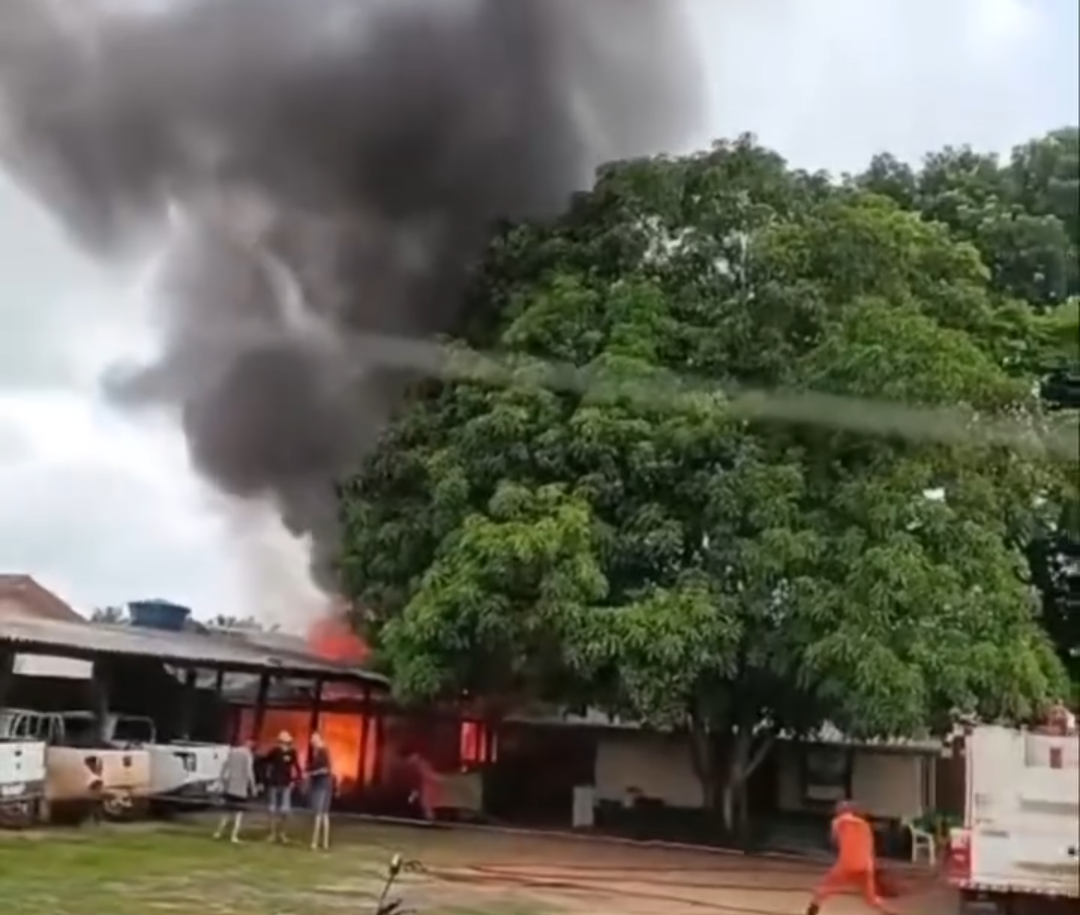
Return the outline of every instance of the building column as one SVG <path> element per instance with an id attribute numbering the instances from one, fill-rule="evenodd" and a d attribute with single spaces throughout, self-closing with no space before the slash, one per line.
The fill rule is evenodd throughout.
<path id="1" fill-rule="evenodd" d="M 0 653 L 0 707 L 7 705 L 8 698 L 14 684 L 16 652 L 12 649 L 2 649 Z"/>

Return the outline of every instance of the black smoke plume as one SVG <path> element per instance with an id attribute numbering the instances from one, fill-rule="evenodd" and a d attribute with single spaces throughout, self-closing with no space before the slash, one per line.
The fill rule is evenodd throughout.
<path id="1" fill-rule="evenodd" d="M 604 157 L 652 152 L 681 141 L 696 114 L 691 98 L 695 75 L 677 21 L 679 0 L 164 0 L 120 7 L 97 0 L 4 0 L 0 8 L 0 109 L 4 160 L 63 221 L 80 244 L 100 257 L 119 256 L 168 230 L 170 241 L 159 302 L 163 349 L 155 363 L 125 373 L 110 391 L 123 404 L 177 408 L 193 462 L 213 484 L 234 497 L 272 499 L 290 531 L 312 536 L 319 583 L 332 589 L 328 563 L 335 541 L 333 482 L 376 436 L 402 394 L 402 377 L 381 369 L 364 344 L 366 333 L 425 338 L 457 326 L 468 271 L 484 251 L 494 220 L 555 213 Z"/>

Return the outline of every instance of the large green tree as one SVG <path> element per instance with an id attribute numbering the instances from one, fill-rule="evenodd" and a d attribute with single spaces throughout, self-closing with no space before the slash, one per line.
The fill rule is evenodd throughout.
<path id="1" fill-rule="evenodd" d="M 1057 129 L 1016 147 L 1006 160 L 966 148 L 950 148 L 927 157 L 921 168 L 913 168 L 886 155 L 876 157 L 866 172 L 853 181 L 857 186 L 871 189 L 948 226 L 955 236 L 973 243 L 991 272 L 991 286 L 997 294 L 1019 298 L 1036 311 L 1038 329 L 1025 355 L 1030 370 L 1045 377 L 1041 392 L 1049 407 L 1075 414 L 1080 408 L 1080 323 L 1077 305 L 1080 300 L 1080 128 Z M 1076 690 L 1080 690 L 1080 511 L 1076 490 L 1080 472 L 1076 468 L 1077 442 L 1061 513 L 1030 543 L 1030 562 L 1044 599 L 1044 620 L 1065 663 L 1070 667 Z"/>
<path id="2" fill-rule="evenodd" d="M 910 734 L 943 726 L 956 708 L 993 716 L 1023 717 L 1062 686 L 1062 670 L 1042 629 L 1025 571 L 1024 543 L 1056 508 L 1061 468 L 1031 443 L 1045 420 L 1027 353 L 1041 332 L 1031 308 L 997 293 L 975 243 L 888 196 L 793 170 L 779 157 L 744 137 L 697 156 L 616 163 L 555 224 L 510 226 L 495 242 L 476 282 L 498 325 L 478 338 L 500 355 L 485 363 L 460 350 L 449 366 L 460 377 L 426 385 L 342 492 L 344 586 L 364 608 L 368 636 L 406 696 L 483 697 L 500 710 L 535 701 L 599 708 L 652 725 L 687 729 L 706 803 L 719 805 L 729 827 L 738 821 L 746 780 L 782 729 L 803 734 L 827 721 L 860 736 Z M 986 443 L 979 427 L 998 418 L 1030 430 L 1011 446 Z M 961 406 L 947 421 L 918 411 Z"/>

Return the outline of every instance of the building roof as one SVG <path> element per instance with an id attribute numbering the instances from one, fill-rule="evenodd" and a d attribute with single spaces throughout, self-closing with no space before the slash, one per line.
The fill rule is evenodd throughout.
<path id="1" fill-rule="evenodd" d="M 942 749 L 944 740 L 927 736 L 856 739 L 845 734 L 829 721 L 808 734 L 798 735 L 783 730 L 776 736 L 782 740 L 798 740 L 802 742 L 867 749 L 936 753 Z M 508 721 L 519 724 L 561 727 L 578 727 L 609 731 L 622 731 L 664 733 L 671 733 L 672 729 L 650 728 L 636 721 L 624 719 L 590 708 L 581 714 L 577 713 L 538 709 L 532 714 L 525 713 L 509 716 Z"/>
<path id="2" fill-rule="evenodd" d="M 84 623 L 87 621 L 69 605 L 55 594 L 38 583 L 32 576 L 25 574 L 0 573 L 0 599 L 16 600 L 24 606 L 28 617 L 64 621 L 75 623 Z"/>
<path id="3" fill-rule="evenodd" d="M 290 676 L 321 677 L 330 680 L 359 682 L 383 688 L 389 685 L 387 679 L 355 665 L 325 661 L 309 653 L 289 649 L 261 647 L 239 637 L 212 633 L 174 632 L 127 625 L 90 624 L 48 619 L 15 617 L 4 621 L 0 629 L 0 643 L 16 646 L 19 651 L 88 659 L 100 656 L 121 656 L 154 658 L 177 666 L 215 668 L 253 673 L 272 672 Z"/>

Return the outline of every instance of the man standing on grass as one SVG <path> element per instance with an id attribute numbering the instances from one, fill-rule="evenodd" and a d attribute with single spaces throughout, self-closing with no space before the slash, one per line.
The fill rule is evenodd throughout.
<path id="1" fill-rule="evenodd" d="M 330 810 L 333 794 L 333 776 L 329 752 L 320 734 L 316 732 L 311 734 L 309 745 L 307 775 L 309 800 L 314 819 L 313 833 L 311 843 L 312 850 L 330 850 Z"/>
<path id="2" fill-rule="evenodd" d="M 231 749 L 226 758 L 221 775 L 222 789 L 222 801 L 225 809 L 214 836 L 215 840 L 223 838 L 231 820 L 230 841 L 235 844 L 239 843 L 244 809 L 250 799 L 258 793 L 254 764 L 254 742 L 249 740 Z"/>
<path id="3" fill-rule="evenodd" d="M 267 841 L 286 844 L 288 840 L 286 829 L 288 818 L 291 812 L 293 790 L 302 777 L 298 756 L 291 735 L 284 731 L 279 734 L 277 745 L 269 751 L 264 759 L 264 778 L 267 790 L 270 822 L 270 830 Z"/>

